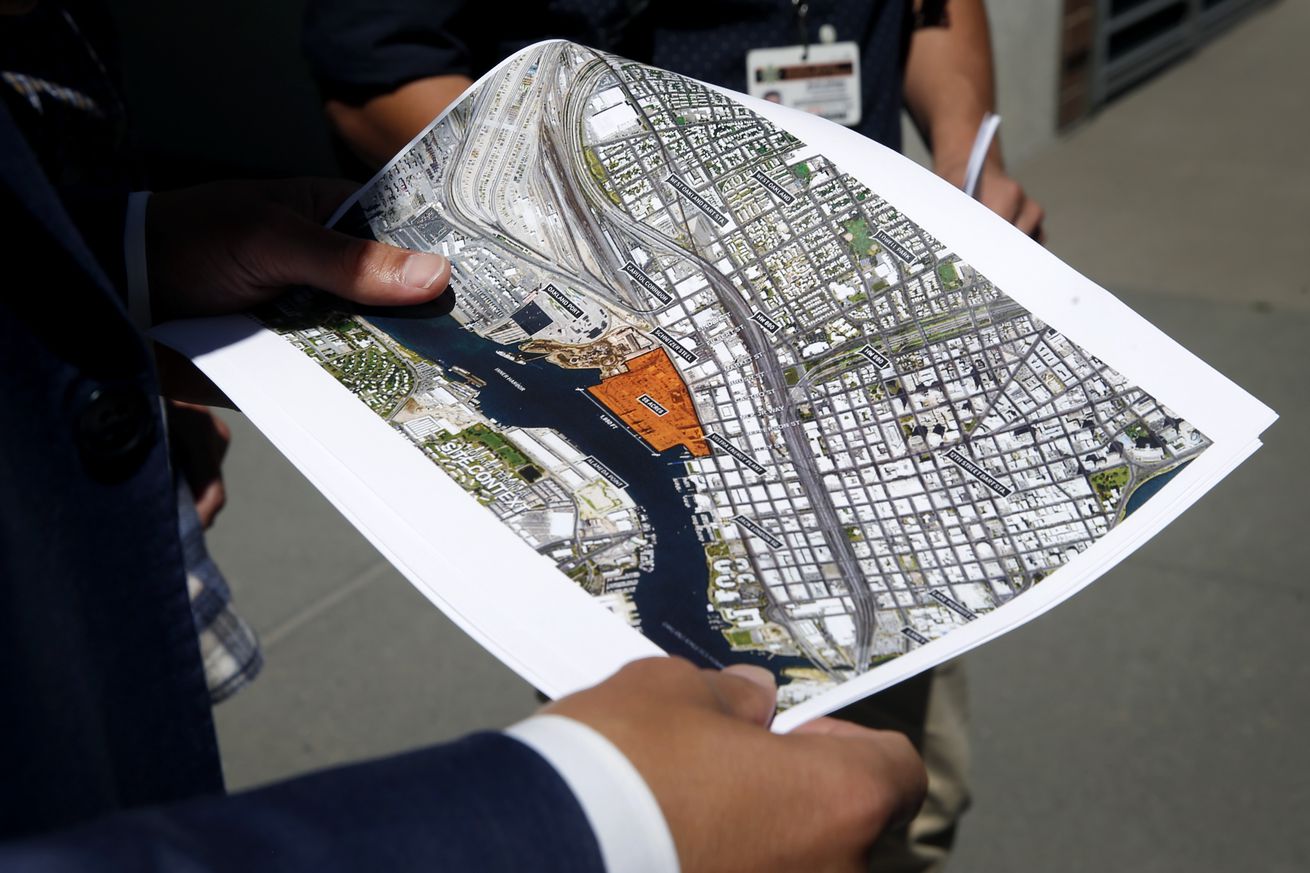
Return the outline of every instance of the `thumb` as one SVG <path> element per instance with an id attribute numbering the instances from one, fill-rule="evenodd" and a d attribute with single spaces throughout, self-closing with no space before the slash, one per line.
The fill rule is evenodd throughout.
<path id="1" fill-rule="evenodd" d="M 417 252 L 354 237 L 327 228 L 292 213 L 285 221 L 273 225 L 272 239 L 265 240 L 270 270 L 276 273 L 274 284 L 308 285 L 364 305 L 397 306 L 424 303 L 440 295 L 449 286 L 450 260 L 439 254 Z"/>
<path id="2" fill-rule="evenodd" d="M 761 667 L 743 664 L 735 664 L 718 671 L 705 670 L 703 674 L 715 695 L 722 710 L 732 716 L 763 726 L 771 724 L 776 708 L 776 680 L 771 672 Z"/>

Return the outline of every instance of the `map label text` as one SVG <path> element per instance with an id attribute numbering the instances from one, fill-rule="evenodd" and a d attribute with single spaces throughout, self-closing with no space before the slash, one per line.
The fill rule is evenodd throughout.
<path id="1" fill-rule="evenodd" d="M 672 187 L 689 200 L 718 226 L 722 227 L 728 224 L 727 218 L 678 176 L 670 174 L 667 181 Z"/>
<path id="2" fill-rule="evenodd" d="M 760 170 L 756 170 L 751 176 L 779 200 L 785 204 L 789 205 L 793 203 L 795 198 L 773 180 L 771 179 Z"/>
<path id="3" fill-rule="evenodd" d="M 708 442 L 722 450 L 759 475 L 763 475 L 767 472 L 764 467 L 751 458 L 744 452 L 730 443 L 719 434 L 711 434 L 706 437 Z"/>
<path id="4" fill-rule="evenodd" d="M 976 618 L 976 614 L 952 598 L 936 590 L 932 590 L 928 594 L 944 606 L 967 620 L 971 620 Z"/>
<path id="5" fill-rule="evenodd" d="M 552 284 L 547 284 L 544 289 L 547 294 L 562 308 L 575 318 L 582 318 L 584 313 L 576 304 L 561 292 Z"/>
<path id="6" fill-rule="evenodd" d="M 677 355 L 689 364 L 697 362 L 698 358 L 694 353 L 689 350 L 680 342 L 669 334 L 662 328 L 656 328 L 652 329 L 652 335 L 661 341 Z"/>
<path id="7" fill-rule="evenodd" d="M 958 450 L 952 449 L 947 453 L 947 457 L 955 464 L 971 474 L 985 485 L 1002 497 L 1007 497 L 1012 493 L 1010 489 L 1001 483 L 974 462 L 961 454 Z"/>
<path id="8" fill-rule="evenodd" d="M 632 261 L 627 261 L 622 269 L 630 278 L 663 303 L 668 304 L 672 302 L 672 296 L 661 287 L 646 273 Z"/>
<path id="9" fill-rule="evenodd" d="M 778 549 L 783 547 L 784 543 L 753 520 L 743 515 L 739 515 L 734 519 L 736 523 L 765 542 L 773 548 Z"/>

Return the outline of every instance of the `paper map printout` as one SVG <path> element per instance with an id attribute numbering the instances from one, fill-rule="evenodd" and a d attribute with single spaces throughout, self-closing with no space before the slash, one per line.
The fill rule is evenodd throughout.
<path id="1" fill-rule="evenodd" d="M 792 135 L 731 99 L 685 78 L 567 43 L 552 42 L 520 52 L 478 85 L 362 192 L 357 209 L 377 240 L 452 257 L 455 309 L 442 318 L 360 316 L 334 310 L 325 298 L 290 298 L 264 318 L 567 577 L 665 650 L 704 664 L 750 661 L 776 670 L 789 706 L 961 627 L 1032 589 L 1133 512 L 1211 444 L 1206 435 L 1010 298 L 888 202 Z"/>

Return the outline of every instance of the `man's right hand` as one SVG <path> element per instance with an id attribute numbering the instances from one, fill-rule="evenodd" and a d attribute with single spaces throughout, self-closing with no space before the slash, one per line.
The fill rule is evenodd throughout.
<path id="1" fill-rule="evenodd" d="M 578 720 L 603 734 L 623 752 L 641 774 L 658 800 L 676 845 L 683 873 L 735 873 L 862 871 L 871 845 L 882 829 L 909 819 L 917 810 L 927 788 L 924 767 L 907 738 L 897 733 L 872 730 L 833 719 L 817 719 L 784 736 L 769 732 L 776 691 L 772 675 L 762 668 L 738 665 L 720 671 L 699 669 L 682 659 L 655 658 L 632 663 L 601 684 L 550 704 L 544 711 Z"/>

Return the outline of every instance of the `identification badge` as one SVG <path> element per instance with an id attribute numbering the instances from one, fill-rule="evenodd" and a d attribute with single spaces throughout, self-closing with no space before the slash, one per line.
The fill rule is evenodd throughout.
<path id="1" fill-rule="evenodd" d="M 855 126 L 861 121 L 860 47 L 854 42 L 835 42 L 752 49 L 747 56 L 747 90 L 750 95 L 816 114 L 847 126 Z"/>

